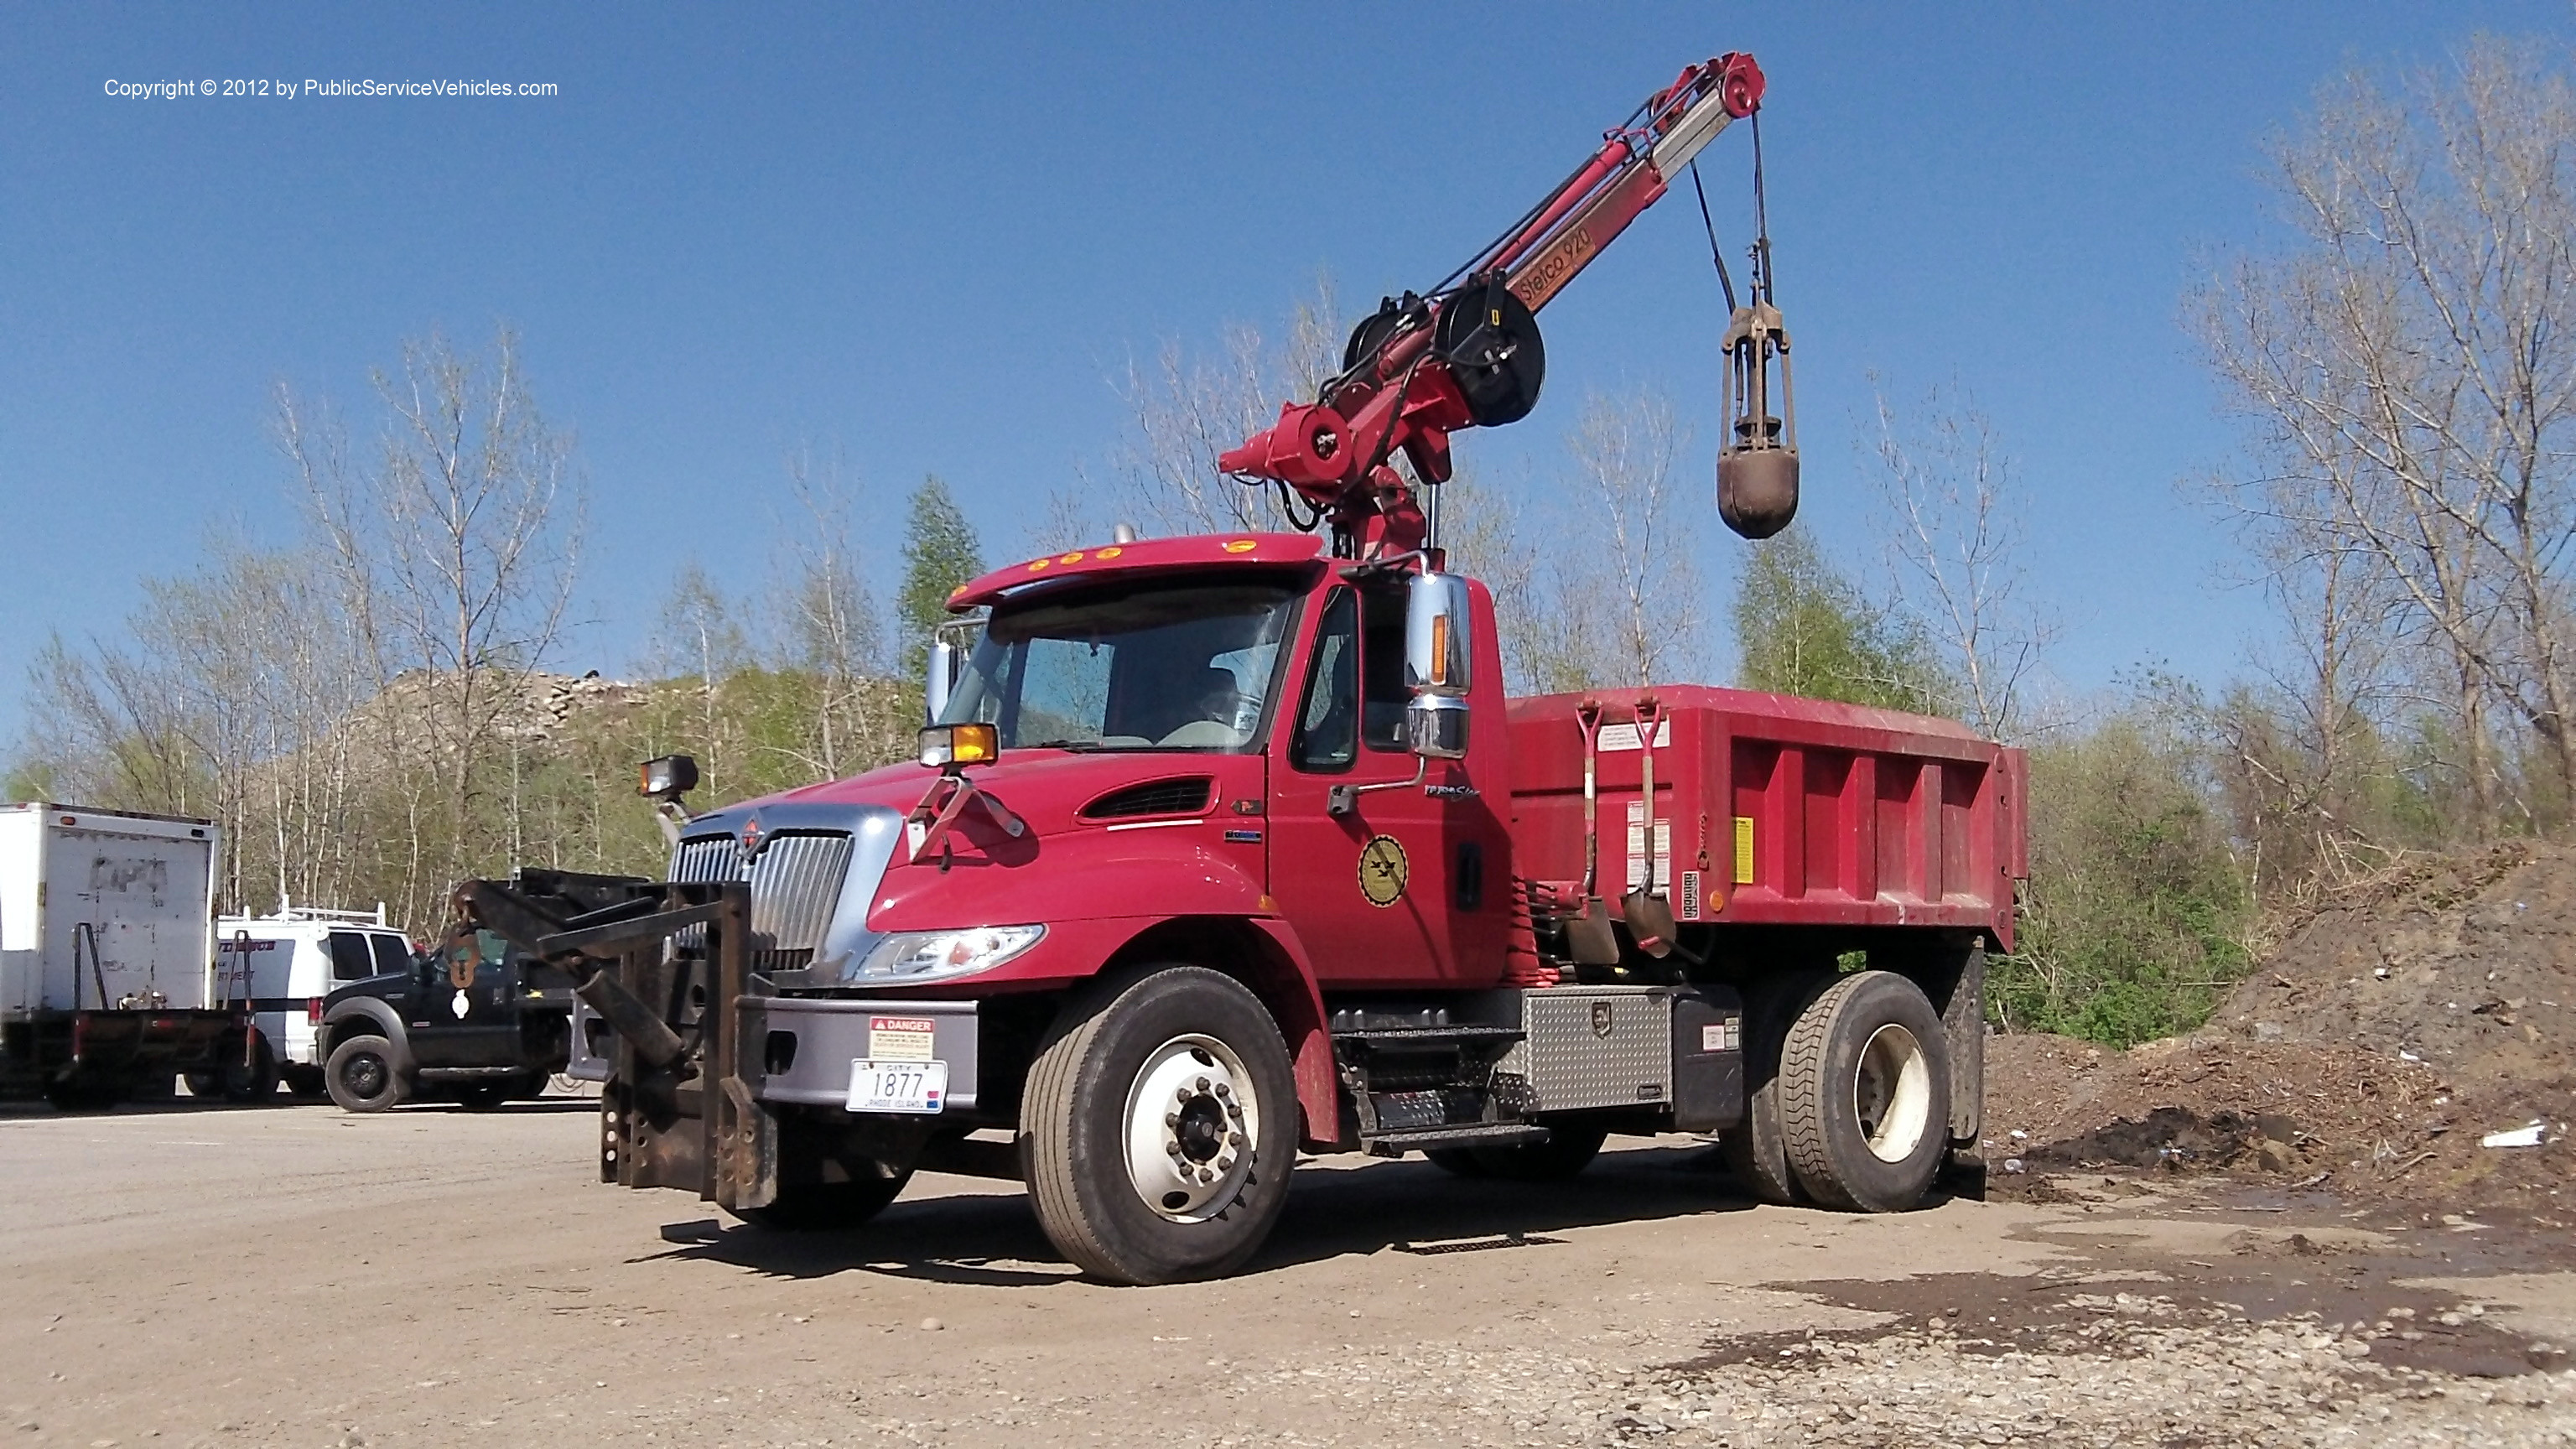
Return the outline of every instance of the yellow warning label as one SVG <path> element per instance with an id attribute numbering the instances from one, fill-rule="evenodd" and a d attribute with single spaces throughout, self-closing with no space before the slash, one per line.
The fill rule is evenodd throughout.
<path id="1" fill-rule="evenodd" d="M 1739 886 L 1752 884 L 1754 880 L 1754 821 L 1752 817 L 1738 816 L 1734 818 L 1734 883 Z"/>

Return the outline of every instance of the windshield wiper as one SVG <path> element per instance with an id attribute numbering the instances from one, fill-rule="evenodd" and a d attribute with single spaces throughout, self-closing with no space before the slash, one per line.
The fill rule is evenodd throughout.
<path id="1" fill-rule="evenodd" d="M 1024 748 L 1060 749 L 1072 752 L 1098 752 L 1107 748 L 1102 742 L 1095 740 L 1054 739 L 1037 742 Z"/>

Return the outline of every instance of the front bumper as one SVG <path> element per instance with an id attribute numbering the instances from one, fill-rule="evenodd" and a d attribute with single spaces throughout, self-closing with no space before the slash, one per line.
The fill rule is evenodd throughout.
<path id="1" fill-rule="evenodd" d="M 949 1066 L 943 1109 L 971 1109 L 977 1105 L 980 1026 L 976 1000 L 879 1000 L 767 996 L 745 998 L 740 1002 L 742 1055 L 739 1071 L 758 1101 L 841 1107 L 848 1101 L 853 1061 L 863 1059 L 921 1059 L 943 1061 Z"/>

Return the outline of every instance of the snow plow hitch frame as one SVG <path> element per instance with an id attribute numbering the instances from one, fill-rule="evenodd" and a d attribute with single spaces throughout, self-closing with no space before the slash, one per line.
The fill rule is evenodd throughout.
<path id="1" fill-rule="evenodd" d="M 444 949 L 469 949 L 476 929 L 491 931 L 572 977 L 579 998 L 608 1024 L 616 1041 L 601 1104 L 601 1180 L 622 1186 L 695 1188 L 700 1196 L 734 1212 L 765 1207 L 778 1197 L 779 1124 L 741 1073 L 741 1002 L 749 990 L 749 887 L 742 883 L 687 883 L 523 868 L 511 881 L 467 880 L 454 893 L 455 920 Z M 683 932 L 703 932 L 704 951 L 684 958 L 666 947 Z"/>

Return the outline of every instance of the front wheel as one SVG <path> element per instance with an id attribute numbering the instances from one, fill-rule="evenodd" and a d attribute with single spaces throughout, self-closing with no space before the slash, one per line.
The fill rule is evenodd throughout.
<path id="1" fill-rule="evenodd" d="M 333 1101 L 348 1112 L 363 1114 L 381 1112 L 395 1105 L 407 1095 L 407 1087 L 395 1065 L 392 1044 L 382 1035 L 366 1034 L 344 1040 L 331 1051 L 325 1069 L 326 1084 Z"/>
<path id="2" fill-rule="evenodd" d="M 1262 1243 L 1283 1207 L 1296 1144 L 1297 1105 L 1291 1063 L 1278 1027 L 1257 997 L 1234 979 L 1202 967 L 1172 966 L 1098 986 L 1066 1007 L 1030 1070 L 1023 1107 L 1022 1167 L 1040 1223 L 1053 1243 L 1080 1267 L 1104 1279 L 1129 1284 L 1158 1284 L 1220 1275 L 1242 1264 Z"/>

